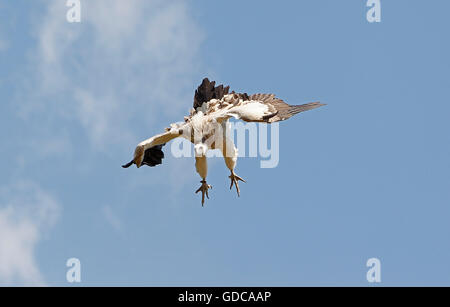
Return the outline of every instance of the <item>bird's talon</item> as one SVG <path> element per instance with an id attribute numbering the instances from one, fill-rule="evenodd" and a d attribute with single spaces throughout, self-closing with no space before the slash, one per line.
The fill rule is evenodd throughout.
<path id="1" fill-rule="evenodd" d="M 207 184 L 206 180 L 203 180 L 199 182 L 203 183 L 202 184 L 199 189 L 197 189 L 195 193 L 202 192 L 202 206 L 204 205 L 205 199 L 205 194 L 209 200 L 208 189 L 212 189 L 212 186 L 208 184 Z"/>
<path id="2" fill-rule="evenodd" d="M 247 182 L 244 179 L 237 175 L 236 175 L 233 171 L 229 177 L 231 179 L 230 190 L 232 189 L 233 185 L 233 183 L 236 187 L 237 193 L 239 197 L 240 195 L 240 189 L 238 183 L 238 181 Z"/>

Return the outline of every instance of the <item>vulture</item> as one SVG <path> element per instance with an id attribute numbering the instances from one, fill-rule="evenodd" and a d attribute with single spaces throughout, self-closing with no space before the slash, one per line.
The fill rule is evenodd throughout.
<path id="1" fill-rule="evenodd" d="M 134 164 L 138 168 L 144 165 L 151 167 L 161 164 L 164 157 L 162 149 L 166 143 L 181 136 L 193 143 L 196 163 L 196 170 L 201 178 L 201 185 L 194 193 L 202 192 L 201 204 L 204 205 L 205 195 L 209 199 L 208 190 L 213 187 L 206 182 L 207 172 L 207 162 L 206 155 L 207 151 L 217 149 L 221 150 L 227 167 L 231 173 L 229 177 L 231 181 L 230 190 L 235 186 L 238 197 L 240 194 L 239 181 L 245 182 L 245 180 L 236 174 L 235 170 L 238 154 L 232 138 L 229 136 L 227 123 L 230 117 L 248 122 L 272 123 L 286 120 L 299 113 L 323 106 L 321 102 L 314 102 L 298 105 L 290 105 L 278 98 L 273 94 L 253 94 L 229 92 L 230 87 L 222 85 L 216 86 L 215 82 L 205 78 L 195 92 L 193 106 L 189 115 L 185 117 L 183 122 L 171 124 L 163 133 L 156 135 L 138 144 L 135 150 L 133 159 L 121 167 L 128 168 Z"/>

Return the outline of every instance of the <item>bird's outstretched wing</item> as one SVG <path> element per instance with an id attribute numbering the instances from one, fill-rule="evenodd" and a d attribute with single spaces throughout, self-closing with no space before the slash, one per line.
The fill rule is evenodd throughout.
<path id="1" fill-rule="evenodd" d="M 232 117 L 243 120 L 247 122 L 262 122 L 271 123 L 288 119 L 289 118 L 298 113 L 317 108 L 324 105 L 319 102 L 314 102 L 301 105 L 290 105 L 278 98 L 276 98 L 274 94 L 255 94 L 251 95 L 236 93 L 232 93 L 224 96 L 220 101 L 212 100 L 208 103 L 207 113 L 214 115 L 219 122 Z"/>
<path id="2" fill-rule="evenodd" d="M 130 162 L 122 166 L 123 168 L 127 168 L 134 164 L 138 167 L 145 165 L 152 167 L 161 164 L 164 157 L 164 152 L 163 154 L 162 148 L 165 144 L 175 138 L 181 136 L 183 132 L 184 124 L 172 124 L 171 127 L 166 129 L 166 132 L 154 136 L 138 144 L 135 150 L 134 157 Z"/>

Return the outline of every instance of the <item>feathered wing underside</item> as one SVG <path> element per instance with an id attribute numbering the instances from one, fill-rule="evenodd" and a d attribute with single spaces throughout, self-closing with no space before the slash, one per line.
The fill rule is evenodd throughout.
<path id="1" fill-rule="evenodd" d="M 231 117 L 249 122 L 262 122 L 271 123 L 288 119 L 294 115 L 305 111 L 314 109 L 324 105 L 318 102 L 314 102 L 301 105 L 290 105 L 278 98 L 276 98 L 274 94 L 256 94 L 249 96 L 245 94 L 232 93 L 224 96 L 221 100 L 212 99 L 207 105 L 207 114 L 214 115 L 219 122 L 227 119 Z"/>
<path id="2" fill-rule="evenodd" d="M 165 144 L 173 139 L 178 137 L 182 135 L 182 131 L 186 124 L 172 124 L 171 127 L 166 129 L 166 132 L 154 136 L 138 144 L 135 150 L 134 157 L 130 162 L 121 167 L 127 168 L 134 164 L 138 167 L 142 165 L 146 165 L 152 167 L 161 164 L 164 157 L 164 152 L 163 154 L 162 148 Z"/>

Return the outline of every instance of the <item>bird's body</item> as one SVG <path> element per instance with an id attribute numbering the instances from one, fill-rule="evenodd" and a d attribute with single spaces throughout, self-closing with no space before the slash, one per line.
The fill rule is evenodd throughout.
<path id="1" fill-rule="evenodd" d="M 211 186 L 206 183 L 207 169 L 206 152 L 211 149 L 220 149 L 224 157 L 226 166 L 230 169 L 231 188 L 235 185 L 239 196 L 240 192 L 238 181 L 245 181 L 235 174 L 234 170 L 236 165 L 238 153 L 232 139 L 229 135 L 228 119 L 233 118 L 239 119 L 249 122 L 258 122 L 271 123 L 285 120 L 298 113 L 316 108 L 324 105 L 317 102 L 300 105 L 290 105 L 270 94 L 257 94 L 251 95 L 235 93 L 229 93 L 229 88 L 222 85 L 216 87 L 214 81 L 210 82 L 206 77 L 195 93 L 194 100 L 194 106 L 189 115 L 184 118 L 184 122 L 171 124 L 164 133 L 157 135 L 138 144 L 136 148 L 133 160 L 122 167 L 128 167 L 135 163 L 138 168 L 143 165 L 154 166 L 162 163 L 163 154 L 162 147 L 166 143 L 175 138 L 182 137 L 188 140 L 194 144 L 196 164 L 196 169 L 202 179 L 202 185 L 195 193 L 202 191 L 202 206 Z"/>

